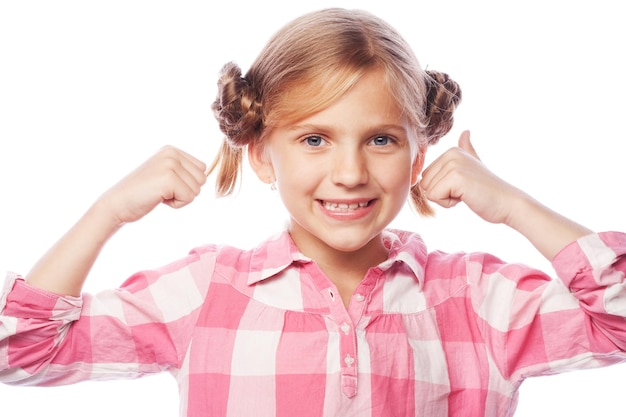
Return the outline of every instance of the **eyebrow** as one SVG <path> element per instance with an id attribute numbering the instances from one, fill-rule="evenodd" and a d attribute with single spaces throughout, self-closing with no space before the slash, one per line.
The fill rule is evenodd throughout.
<path id="1" fill-rule="evenodd" d="M 388 131 L 398 131 L 408 135 L 408 129 L 404 126 L 397 124 L 382 124 L 378 125 L 374 124 L 373 125 L 364 127 L 363 131 L 369 132 L 369 134 L 373 134 Z M 300 130 L 309 131 L 326 132 L 334 130 L 332 126 L 327 126 L 323 125 L 304 123 L 306 124 L 296 124 L 288 127 L 287 129 L 292 131 L 296 131 Z"/>

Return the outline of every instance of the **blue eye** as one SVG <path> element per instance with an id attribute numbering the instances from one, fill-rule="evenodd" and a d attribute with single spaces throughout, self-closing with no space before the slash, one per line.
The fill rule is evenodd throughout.
<path id="1" fill-rule="evenodd" d="M 309 146 L 313 147 L 317 147 L 321 146 L 324 142 L 324 140 L 321 136 L 313 135 L 305 138 L 305 143 Z"/>
<path id="2" fill-rule="evenodd" d="M 372 143 L 374 145 L 380 146 L 384 146 L 390 144 L 391 140 L 388 136 L 380 135 L 382 136 L 377 136 L 372 139 L 370 143 Z"/>

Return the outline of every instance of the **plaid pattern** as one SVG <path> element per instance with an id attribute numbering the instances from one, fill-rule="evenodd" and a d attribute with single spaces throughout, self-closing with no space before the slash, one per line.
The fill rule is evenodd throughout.
<path id="1" fill-rule="evenodd" d="M 118 289 L 79 298 L 61 297 L 28 286 L 19 276 L 9 275 L 0 298 L 0 380 L 10 384 L 45 385 L 67 384 L 89 379 L 129 378 L 169 370 L 179 382 L 182 417 L 229 416 L 511 416 L 515 409 L 518 387 L 526 377 L 611 364 L 626 359 L 626 293 L 624 289 L 626 234 L 615 233 L 592 234 L 563 249 L 553 262 L 560 281 L 523 265 L 507 264 L 486 254 L 428 252 L 418 235 L 389 229 L 383 236 L 390 253 L 389 259 L 367 273 L 346 310 L 335 287 L 314 264 L 299 252 L 286 232 L 249 251 L 211 245 L 193 250 L 188 257 L 157 270 L 134 274 Z"/>

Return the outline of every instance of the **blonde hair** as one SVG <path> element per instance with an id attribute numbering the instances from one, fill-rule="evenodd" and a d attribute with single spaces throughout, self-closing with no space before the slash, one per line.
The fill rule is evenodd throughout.
<path id="1" fill-rule="evenodd" d="M 410 47 L 398 32 L 383 20 L 365 11 L 330 8 L 306 14 L 292 21 L 275 33 L 244 76 L 240 68 L 232 62 L 224 66 L 219 76 L 217 98 L 211 107 L 225 137 L 220 150 L 209 171 L 219 168 L 215 189 L 220 197 L 233 193 L 241 172 L 243 149 L 250 143 L 262 140 L 264 132 L 282 122 L 297 120 L 324 109 L 343 95 L 369 70 L 383 69 L 388 87 L 420 140 L 419 146 L 434 144 L 452 128 L 454 111 L 461 99 L 461 87 L 444 73 L 423 70 Z M 411 202 L 421 215 L 432 215 L 432 209 L 418 187 L 411 188 Z"/>

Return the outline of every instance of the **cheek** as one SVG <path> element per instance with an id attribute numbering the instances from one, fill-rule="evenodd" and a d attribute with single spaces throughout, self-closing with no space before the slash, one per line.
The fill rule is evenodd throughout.
<path id="1" fill-rule="evenodd" d="M 286 184 L 292 181 L 294 176 L 298 176 L 293 174 L 294 173 L 294 165 L 290 158 L 273 158 L 272 163 L 278 184 L 286 183 Z M 299 171 L 295 171 L 297 173 Z"/>
<path id="2" fill-rule="evenodd" d="M 316 180 L 316 171 L 311 166 L 311 164 L 296 157 L 287 157 L 285 158 L 277 158 L 274 162 L 274 171 L 278 188 L 284 201 L 289 200 L 293 200 L 296 195 L 300 195 L 306 191 L 310 191 Z"/>
<path id="3" fill-rule="evenodd" d="M 405 156 L 388 160 L 383 164 L 380 164 L 376 169 L 377 182 L 387 188 L 402 189 L 410 188 L 412 179 L 414 173 L 412 169 L 412 162 L 409 156 Z"/>

